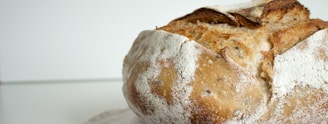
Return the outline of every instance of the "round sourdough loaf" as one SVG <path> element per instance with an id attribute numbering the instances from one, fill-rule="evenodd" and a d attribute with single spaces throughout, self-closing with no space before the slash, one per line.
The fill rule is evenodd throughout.
<path id="1" fill-rule="evenodd" d="M 308 10 L 296 0 L 257 0 L 252 2 L 225 7 L 215 6 L 200 8 L 189 14 L 172 21 L 168 25 L 151 30 L 144 31 L 139 34 L 125 58 L 123 66 L 123 77 L 124 81 L 123 92 L 129 107 L 146 123 L 153 124 L 174 123 L 178 124 L 229 123 L 328 123 L 328 28 L 328 23 L 319 19 L 310 19 Z"/>

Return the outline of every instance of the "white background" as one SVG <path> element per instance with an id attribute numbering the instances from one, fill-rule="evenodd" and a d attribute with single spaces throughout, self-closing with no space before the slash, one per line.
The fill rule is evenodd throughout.
<path id="1" fill-rule="evenodd" d="M 132 43 L 140 31 L 148 29 L 153 29 L 157 26 L 162 26 L 166 24 L 171 20 L 184 15 L 201 6 L 214 5 L 218 4 L 222 5 L 247 1 L 249 0 L 236 0 L 232 2 L 231 0 L 133 0 L 129 1 L 125 0 L 116 1 L 106 0 L 0 0 L 0 80 L 5 83 L 8 82 L 17 82 L 47 80 L 103 79 L 121 78 L 121 71 L 123 58 L 128 51 Z M 320 17 L 326 20 L 328 19 L 327 9 L 328 1 L 321 0 L 315 1 L 305 0 L 301 0 L 312 12 L 312 17 Z"/>
<path id="2" fill-rule="evenodd" d="M 193 11 L 196 8 L 203 6 L 220 4 L 221 5 L 249 1 L 247 0 L 145 0 L 123 0 L 117 1 L 101 0 L 0 0 L 0 83 L 0 124 L 81 124 L 86 121 L 91 117 L 107 110 L 111 110 L 123 108 L 127 108 L 121 89 L 122 84 L 121 79 L 121 71 L 123 58 L 140 31 L 149 29 L 153 29 L 157 26 L 162 26 L 166 24 L 171 20 Z M 306 0 L 299 0 L 312 11 L 312 17 L 319 17 L 328 21 L 328 1 L 324 0 L 318 0 L 314 1 Z"/>

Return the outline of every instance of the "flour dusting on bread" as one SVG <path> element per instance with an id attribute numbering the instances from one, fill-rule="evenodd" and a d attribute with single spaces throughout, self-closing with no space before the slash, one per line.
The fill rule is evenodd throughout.
<path id="1" fill-rule="evenodd" d="M 200 8 L 191 13 L 176 19 L 164 26 L 151 30 L 141 32 L 131 48 L 124 61 L 123 70 L 124 85 L 123 90 L 126 99 L 131 109 L 148 124 L 173 123 L 185 124 L 190 123 L 313 123 L 328 123 L 328 29 L 328 22 L 318 19 L 311 19 L 309 10 L 296 0 L 255 0 L 249 3 L 235 5 L 226 7 L 214 6 Z"/>
<path id="2" fill-rule="evenodd" d="M 161 122 L 160 118 L 173 117 L 172 115 L 184 122 L 188 120 L 190 115 L 184 111 L 184 107 L 188 106 L 190 103 L 188 98 L 193 87 L 188 86 L 188 83 L 193 80 L 195 68 L 198 67 L 196 63 L 198 58 L 198 45 L 194 42 L 183 36 L 162 31 L 158 31 L 145 31 L 140 34 L 127 57 L 124 70 L 123 69 L 124 80 L 128 82 L 129 78 L 131 78 L 131 73 L 136 73 L 133 69 L 136 63 L 148 63 L 148 65 L 145 69 L 145 71 L 140 73 L 133 82 L 135 86 L 137 94 L 140 94 L 141 99 L 145 102 L 146 106 L 153 106 L 154 109 L 151 111 L 147 111 L 150 116 L 142 116 L 146 120 L 154 122 Z M 151 93 L 152 91 L 150 83 L 151 80 L 155 80 L 161 72 L 161 63 L 171 63 L 176 70 L 178 76 L 174 82 L 175 87 L 172 87 L 172 93 L 170 93 L 174 98 L 172 105 L 168 105 L 167 101 L 159 96 Z M 131 108 L 135 111 L 141 111 L 140 108 Z M 161 80 L 156 80 L 159 82 Z M 126 88 L 123 90 L 127 90 Z M 141 113 L 138 115 L 142 115 Z"/>
<path id="3" fill-rule="evenodd" d="M 327 67 L 328 65 L 328 61 L 323 60 L 325 59 L 317 58 L 316 55 L 317 51 L 321 49 L 325 49 L 325 52 L 328 52 L 328 39 L 325 37 L 328 37 L 328 28 L 323 30 L 319 31 L 314 34 L 305 40 L 301 42 L 294 47 L 290 49 L 284 53 L 275 57 L 274 64 L 274 71 L 275 73 L 273 79 L 273 92 L 280 98 L 292 91 L 292 89 L 296 86 L 306 87 L 310 87 L 318 89 L 322 89 L 328 91 L 328 71 Z M 304 46 L 306 43 L 306 47 L 299 49 L 300 46 Z"/>

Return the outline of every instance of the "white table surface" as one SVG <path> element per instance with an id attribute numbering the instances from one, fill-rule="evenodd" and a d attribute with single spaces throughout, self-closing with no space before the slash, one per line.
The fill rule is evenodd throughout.
<path id="1" fill-rule="evenodd" d="M 87 121 L 91 117 L 108 110 L 111 110 L 128 108 L 121 91 L 122 83 L 121 81 L 89 81 L 67 82 L 62 82 L 31 83 L 17 84 L 4 84 L 0 85 L 0 124 L 82 124 Z"/>

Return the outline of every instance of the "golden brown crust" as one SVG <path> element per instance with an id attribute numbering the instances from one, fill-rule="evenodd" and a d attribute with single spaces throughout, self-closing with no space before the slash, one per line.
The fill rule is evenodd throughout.
<path id="1" fill-rule="evenodd" d="M 304 40 L 306 38 L 312 34 L 317 31 L 328 27 L 328 22 L 316 19 L 311 20 L 305 21 L 304 21 L 297 24 L 293 26 L 281 29 L 278 30 L 271 34 L 270 39 L 273 45 L 273 52 L 274 54 L 278 54 L 282 53 L 293 46 L 300 41 Z"/>
<path id="2" fill-rule="evenodd" d="M 180 18 L 176 19 L 176 21 L 180 20 L 184 20 L 187 22 L 195 23 L 200 22 L 202 22 L 212 24 L 220 24 L 224 23 L 235 26 L 245 26 L 251 28 L 255 28 L 260 26 L 262 24 L 255 22 L 254 22 L 237 13 L 231 13 L 231 15 L 227 15 L 217 11 L 211 9 L 205 8 L 200 8 L 192 13 Z M 234 17 L 229 17 L 232 16 Z"/>
<path id="3" fill-rule="evenodd" d="M 257 106 L 260 104 L 263 96 L 257 82 L 252 79 L 250 79 L 240 84 L 240 75 L 249 76 L 249 73 L 245 72 L 228 58 L 227 52 L 223 50 L 223 56 L 219 58 L 212 54 L 204 54 L 200 55 L 199 62 L 199 66 L 195 73 L 195 79 L 191 86 L 195 88 L 194 89 L 190 97 L 194 102 L 191 109 L 192 113 L 192 117 L 191 119 L 195 122 L 222 123 L 229 119 L 233 118 L 240 119 L 244 116 L 246 116 L 255 111 Z M 230 74 L 228 78 L 227 74 Z"/>
<path id="4" fill-rule="evenodd" d="M 272 79 L 275 73 L 273 69 L 275 56 L 282 54 L 317 31 L 328 27 L 328 22 L 317 19 L 310 19 L 308 10 L 296 0 L 272 0 L 254 7 L 244 8 L 240 10 L 234 10 L 222 12 L 209 8 L 201 8 L 183 17 L 174 20 L 165 26 L 156 29 L 184 36 L 195 41 L 202 46 L 198 57 L 197 66 L 193 80 L 187 85 L 194 88 L 188 97 L 190 101 L 190 106 L 182 106 L 186 113 L 190 113 L 190 123 L 222 123 L 228 120 L 242 120 L 254 114 L 264 114 L 261 118 L 254 118 L 260 120 L 257 122 L 268 122 L 274 117 L 281 121 L 276 122 L 301 123 L 301 120 L 286 119 L 287 116 L 292 116 L 293 112 L 301 111 L 296 106 L 304 106 L 318 102 L 322 102 L 320 97 L 327 97 L 328 95 L 319 89 L 304 87 L 296 87 L 293 92 L 287 96 L 284 102 L 277 101 L 277 99 L 272 100 L 273 92 L 273 88 Z M 175 94 L 186 91 L 175 91 L 171 88 L 175 86 L 179 76 L 178 70 L 174 68 L 175 60 L 168 59 L 156 61 L 161 70 L 156 78 L 147 80 L 152 94 L 159 98 L 163 98 L 168 105 L 175 105 Z M 140 62 L 133 66 L 133 74 L 125 83 L 127 89 L 126 98 L 135 106 L 141 110 L 141 115 L 150 115 L 156 108 L 142 99 L 147 96 L 138 94 L 134 81 L 145 71 L 149 68 L 149 63 L 145 62 Z M 280 114 L 267 112 L 268 113 L 257 113 L 259 108 L 267 108 L 267 111 L 276 111 L 278 105 L 283 104 L 284 108 Z M 319 50 L 316 54 L 318 58 L 328 61 L 327 53 L 323 50 Z M 328 99 L 322 101 L 327 103 L 318 104 L 324 110 L 327 110 Z M 306 44 L 299 46 L 302 50 L 306 48 Z M 307 101 L 302 101 L 303 97 L 308 96 Z M 309 108 L 301 108 L 305 111 L 310 111 Z M 132 61 L 124 63 L 133 63 Z M 305 90 L 309 92 L 301 92 Z"/>
<path id="5" fill-rule="evenodd" d="M 264 6 L 263 12 L 261 16 L 261 21 L 264 22 L 272 22 L 270 23 L 285 22 L 301 20 L 306 20 L 309 18 L 309 14 L 310 14 L 307 8 L 306 8 L 296 0 L 275 0 L 268 3 Z M 301 16 L 295 16 L 297 15 L 303 15 Z M 285 20 L 284 18 L 285 16 Z"/>
<path id="6" fill-rule="evenodd" d="M 244 8 L 240 10 L 233 10 L 226 12 L 221 12 L 214 10 L 210 8 L 201 8 L 194 11 L 194 12 L 182 17 L 173 21 L 183 20 L 187 22 L 195 23 L 200 22 L 212 24 L 219 24 L 224 23 L 235 26 L 239 26 L 251 28 L 257 28 L 268 23 L 286 23 L 290 21 L 307 20 L 309 17 L 309 11 L 301 4 L 296 0 L 274 0 L 265 4 L 260 4 L 260 5 L 248 8 Z M 300 14 L 302 16 L 296 16 Z"/>
<path id="7" fill-rule="evenodd" d="M 215 11 L 215 10 L 205 8 L 201 8 L 194 11 L 194 12 L 183 17 L 176 19 L 176 21 L 179 20 L 185 20 L 187 22 L 195 23 L 199 22 L 203 22 L 207 23 L 214 24 L 226 23 L 232 25 L 239 25 L 230 18 L 224 14 L 220 12 Z"/>
<path id="8" fill-rule="evenodd" d="M 257 40 L 268 37 L 272 48 L 270 51 L 262 51 L 265 59 L 262 62 L 260 70 L 262 70 L 261 75 L 266 80 L 270 80 L 273 74 L 272 68 L 273 64 L 273 55 L 280 54 L 292 47 L 299 42 L 303 40 L 317 31 L 328 27 L 328 22 L 317 19 L 309 19 L 309 11 L 296 0 L 275 0 L 266 4 L 258 6 L 264 8 L 260 19 L 262 23 L 266 22 L 266 24 L 259 27 L 257 24 L 256 29 L 250 25 L 244 25 L 234 22 L 228 22 L 226 23 L 233 26 L 218 26 L 216 22 L 221 22 L 232 21 L 226 17 L 222 20 L 217 20 L 221 18 L 214 18 L 215 22 L 211 22 L 211 16 L 218 14 L 221 16 L 225 15 L 218 12 L 214 13 L 212 9 L 209 15 L 204 14 L 201 16 L 201 20 L 197 20 L 200 14 L 204 12 L 205 13 L 210 10 L 202 8 L 186 16 L 173 21 L 165 26 L 158 28 L 158 30 L 163 30 L 174 33 L 180 34 L 198 42 L 207 48 L 212 50 L 219 54 L 221 53 L 222 48 L 227 47 L 238 49 L 247 55 L 252 56 L 254 52 L 248 44 L 255 41 L 240 42 L 236 42 L 235 37 L 258 37 Z M 251 12 L 255 7 L 249 8 L 238 11 L 236 15 L 244 15 L 249 17 Z M 239 54 L 231 56 L 243 66 L 243 62 L 239 61 L 237 56 L 243 56 Z M 236 32 L 240 31 L 242 29 L 242 36 Z M 207 21 L 202 21 L 202 19 L 207 19 Z M 243 27 L 233 27 L 238 25 Z M 191 16 L 193 21 L 190 21 Z M 254 40 L 253 38 L 248 40 Z M 245 30 L 244 26 L 247 27 Z"/>

